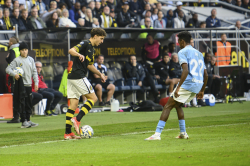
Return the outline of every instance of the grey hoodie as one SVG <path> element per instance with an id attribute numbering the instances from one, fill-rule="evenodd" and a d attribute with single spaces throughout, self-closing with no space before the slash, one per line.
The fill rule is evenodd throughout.
<path id="1" fill-rule="evenodd" d="M 23 80 L 25 86 L 31 86 L 32 84 L 32 78 L 31 80 L 32 76 L 36 86 L 37 84 L 38 86 L 38 78 L 37 71 L 35 65 L 34 59 L 32 57 L 28 56 L 25 58 L 21 56 L 20 56 L 16 58 L 15 58 L 6 69 L 6 73 L 14 77 L 16 75 L 13 70 L 14 70 L 15 67 L 21 67 L 23 69 L 24 73 L 22 76 Z"/>

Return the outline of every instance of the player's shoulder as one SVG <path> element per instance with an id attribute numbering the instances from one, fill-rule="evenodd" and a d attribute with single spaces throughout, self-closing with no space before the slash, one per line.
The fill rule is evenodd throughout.
<path id="1" fill-rule="evenodd" d="M 84 47 L 89 46 L 89 41 L 88 40 L 84 40 L 82 41 L 77 45 L 79 45 Z"/>

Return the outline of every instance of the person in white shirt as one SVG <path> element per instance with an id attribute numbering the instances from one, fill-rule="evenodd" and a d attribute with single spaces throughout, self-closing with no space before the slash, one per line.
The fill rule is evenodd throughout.
<path id="1" fill-rule="evenodd" d="M 181 11 L 178 11 L 178 17 L 174 18 L 174 28 L 185 28 L 185 24 L 183 20 L 184 16 L 184 15 L 183 11 L 179 10 Z"/>
<path id="2" fill-rule="evenodd" d="M 76 25 L 67 17 L 69 17 L 69 13 L 67 9 L 64 9 L 62 12 L 62 16 L 59 20 L 59 27 L 76 27 Z"/>
<path id="3" fill-rule="evenodd" d="M 109 16 L 110 12 L 110 8 L 107 6 L 105 6 L 103 10 L 103 12 L 101 16 L 100 17 L 100 26 L 103 28 L 108 28 L 112 26 L 113 19 Z"/>

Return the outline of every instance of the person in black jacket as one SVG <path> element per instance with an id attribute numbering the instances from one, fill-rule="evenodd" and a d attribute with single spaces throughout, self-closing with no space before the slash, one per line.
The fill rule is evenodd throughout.
<path id="1" fill-rule="evenodd" d="M 135 55 L 131 55 L 129 59 L 129 63 L 128 61 L 125 66 L 126 76 L 128 78 L 136 77 L 136 79 L 137 85 L 138 85 L 143 88 L 143 86 L 150 86 L 154 96 L 155 96 L 155 102 L 158 102 L 158 97 L 157 99 L 158 94 L 158 90 L 156 89 L 154 81 L 152 77 L 148 72 L 146 74 L 145 70 L 141 64 L 137 63 L 136 57 Z"/>
<path id="2" fill-rule="evenodd" d="M 45 22 L 47 23 L 46 24 L 47 28 L 54 28 L 59 26 L 59 21 L 57 12 L 54 12 L 51 16 L 49 20 Z"/>
<path id="3" fill-rule="evenodd" d="M 216 60 L 216 57 L 214 56 L 212 56 L 211 61 L 211 68 L 213 76 L 213 80 L 211 88 L 211 92 L 216 98 L 220 98 L 221 97 L 219 93 L 220 91 L 221 83 L 220 76 L 216 74 L 214 69 Z"/>
<path id="4" fill-rule="evenodd" d="M 199 26 L 198 15 L 197 13 L 194 13 L 192 17 L 193 18 L 190 18 L 186 26 L 188 28 L 199 28 L 200 24 Z"/>
<path id="5" fill-rule="evenodd" d="M 181 72 L 181 67 L 178 61 L 178 57 L 177 53 L 173 53 L 171 57 L 169 68 L 170 68 L 169 73 L 171 79 L 176 79 L 180 80 L 181 75 L 182 71 Z"/>
<path id="6" fill-rule="evenodd" d="M 118 26 L 121 27 L 125 27 L 129 24 L 130 24 L 131 15 L 128 11 L 129 7 L 128 2 L 124 2 L 123 6 L 122 7 L 122 11 L 119 12 L 117 18 Z"/>
<path id="7" fill-rule="evenodd" d="M 208 88 L 206 93 L 209 93 L 210 95 L 211 91 L 211 87 L 213 80 L 212 68 L 211 61 L 211 54 L 209 53 L 205 53 L 205 55 L 204 60 L 207 71 L 208 77 L 207 86 Z"/>
<path id="8" fill-rule="evenodd" d="M 168 54 L 166 53 L 164 53 L 163 57 L 163 61 L 159 62 L 154 64 L 155 74 L 156 74 L 155 77 L 157 80 L 159 84 L 166 85 L 170 85 L 169 88 L 169 93 L 170 95 L 173 91 L 174 85 L 178 83 L 179 82 L 178 80 L 180 79 L 170 79 L 169 76 L 169 72 L 170 58 Z"/>
<path id="9" fill-rule="evenodd" d="M 28 17 L 28 10 L 27 9 L 23 9 L 21 12 L 21 16 L 20 19 L 23 23 L 27 31 L 28 30 L 33 30 L 34 29 L 29 18 Z"/>
<path id="10" fill-rule="evenodd" d="M 26 28 L 23 23 L 19 18 L 19 8 L 15 8 L 14 10 L 13 8 L 13 14 L 10 18 L 12 23 L 13 23 L 13 27 L 14 26 L 17 24 L 18 25 L 18 29 L 19 31 L 22 30 L 26 30 Z"/>

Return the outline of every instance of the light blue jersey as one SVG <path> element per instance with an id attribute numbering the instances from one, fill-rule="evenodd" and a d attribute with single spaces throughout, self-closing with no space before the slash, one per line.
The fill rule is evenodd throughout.
<path id="1" fill-rule="evenodd" d="M 184 64 L 182 63 L 187 63 L 189 72 L 187 77 L 181 86 L 184 89 L 194 93 L 199 93 L 203 85 L 204 75 L 204 69 L 206 69 L 203 56 L 202 53 L 195 49 L 190 45 L 187 45 L 187 46 L 178 52 L 178 56 L 180 65 Z"/>

